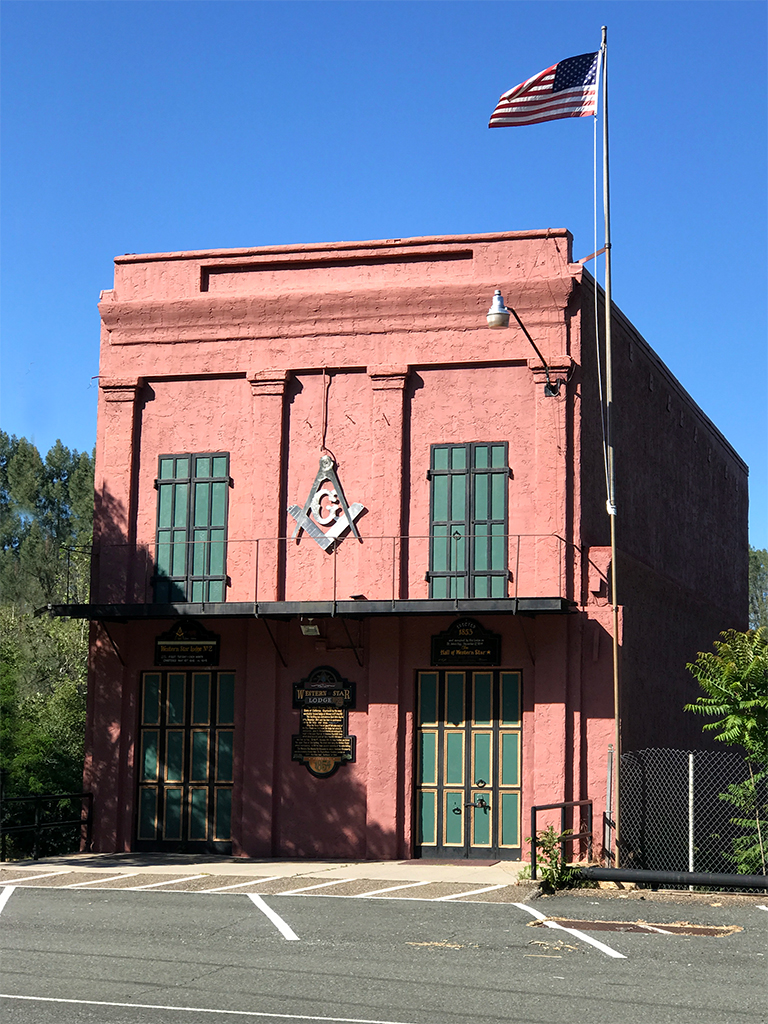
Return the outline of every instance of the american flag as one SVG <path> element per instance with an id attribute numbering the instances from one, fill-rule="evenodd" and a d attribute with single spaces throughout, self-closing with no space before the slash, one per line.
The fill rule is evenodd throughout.
<path id="1" fill-rule="evenodd" d="M 521 126 L 561 118 L 594 115 L 596 111 L 599 51 L 565 59 L 503 94 L 490 118 L 489 127 Z"/>

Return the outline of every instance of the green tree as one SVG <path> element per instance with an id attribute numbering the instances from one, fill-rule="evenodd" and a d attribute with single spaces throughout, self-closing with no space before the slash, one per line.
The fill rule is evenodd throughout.
<path id="1" fill-rule="evenodd" d="M 0 432 L 0 766 L 6 796 L 80 791 L 82 785 L 87 653 L 87 623 L 83 620 L 67 620 L 34 614 L 47 604 L 87 601 L 93 504 L 93 456 L 68 449 L 58 440 L 43 459 L 33 443 Z M 56 836 L 53 830 L 47 835 L 60 844 L 47 847 L 47 852 L 62 851 L 71 837 Z M 13 848 L 18 856 L 29 852 L 27 839 L 18 838 Z M 8 804 L 9 813 L 15 813 L 16 805 Z"/>
<path id="2" fill-rule="evenodd" d="M 693 704 L 686 705 L 685 710 L 714 719 L 703 725 L 703 730 L 714 732 L 716 740 L 741 747 L 745 752 L 750 777 L 743 783 L 730 786 L 722 796 L 740 812 L 732 821 L 742 829 L 742 834 L 734 843 L 733 859 L 742 873 L 766 873 L 766 843 L 768 819 L 768 683 L 768 631 L 762 627 L 745 633 L 734 630 L 725 631 L 715 643 L 715 652 L 699 652 L 696 662 L 687 666 L 704 691 Z"/>
<path id="3" fill-rule="evenodd" d="M 749 625 L 751 629 L 768 628 L 768 549 L 755 549 L 750 546 L 749 553 Z"/>

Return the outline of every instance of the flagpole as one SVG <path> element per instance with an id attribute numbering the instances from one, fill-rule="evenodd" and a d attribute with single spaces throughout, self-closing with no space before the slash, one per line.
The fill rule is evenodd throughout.
<path id="1" fill-rule="evenodd" d="M 617 588 L 616 517 L 613 423 L 613 386 L 611 326 L 612 315 L 610 205 L 607 70 L 607 26 L 602 26 L 602 55 L 601 68 L 602 86 L 603 144 L 603 190 L 605 237 L 605 359 L 606 385 L 606 432 L 608 483 L 607 507 L 610 523 L 611 565 L 611 591 L 613 638 L 614 743 L 616 752 L 615 771 L 615 813 L 614 822 L 615 866 L 620 867 L 620 775 L 621 741 L 619 639 L 619 618 Z"/>

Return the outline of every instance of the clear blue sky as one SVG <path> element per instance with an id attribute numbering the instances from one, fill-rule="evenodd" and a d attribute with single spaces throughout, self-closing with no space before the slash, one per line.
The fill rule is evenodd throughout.
<path id="1" fill-rule="evenodd" d="M 599 48 L 601 24 L 609 26 L 614 299 L 750 466 L 752 544 L 768 548 L 768 368 L 766 331 L 766 4 L 759 0 L 433 2 L 204 2 L 85 2 L 2 2 L 2 427 L 47 449 L 57 438 L 80 451 L 94 444 L 100 289 L 112 287 L 112 257 L 124 253 L 556 227 L 573 231 L 577 258 L 592 252 L 592 134 L 590 118 L 520 128 L 488 131 L 487 120 L 501 92 L 563 58 Z"/>

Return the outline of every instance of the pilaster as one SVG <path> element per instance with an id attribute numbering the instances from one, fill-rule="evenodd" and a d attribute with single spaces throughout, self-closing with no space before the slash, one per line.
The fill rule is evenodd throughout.
<path id="1" fill-rule="evenodd" d="M 252 427 L 243 462 L 249 466 L 250 477 L 246 485 L 251 507 L 250 530 L 242 540 L 255 543 L 231 544 L 229 550 L 229 574 L 233 581 L 253 581 L 252 592 L 238 595 L 232 590 L 230 600 L 279 600 L 280 545 L 277 539 L 284 527 L 285 510 L 280 506 L 284 492 L 283 465 L 286 439 L 283 435 L 283 420 L 284 400 L 289 374 L 286 369 L 272 369 L 250 370 L 246 376 L 252 395 Z M 250 559 L 253 566 L 249 569 L 247 563 Z M 248 517 L 243 517 L 243 523 L 249 522 Z"/>
<path id="2" fill-rule="evenodd" d="M 380 523 L 376 533 L 386 539 L 381 542 L 379 549 L 370 553 L 369 562 L 373 564 L 368 578 L 380 580 L 378 593 L 367 594 L 368 598 L 388 599 L 406 597 L 401 579 L 402 536 L 404 532 L 403 486 L 407 454 L 404 450 L 404 392 L 410 368 L 404 364 L 368 366 L 367 371 L 372 385 L 372 431 L 373 447 L 371 455 L 371 494 L 375 495 Z"/>

